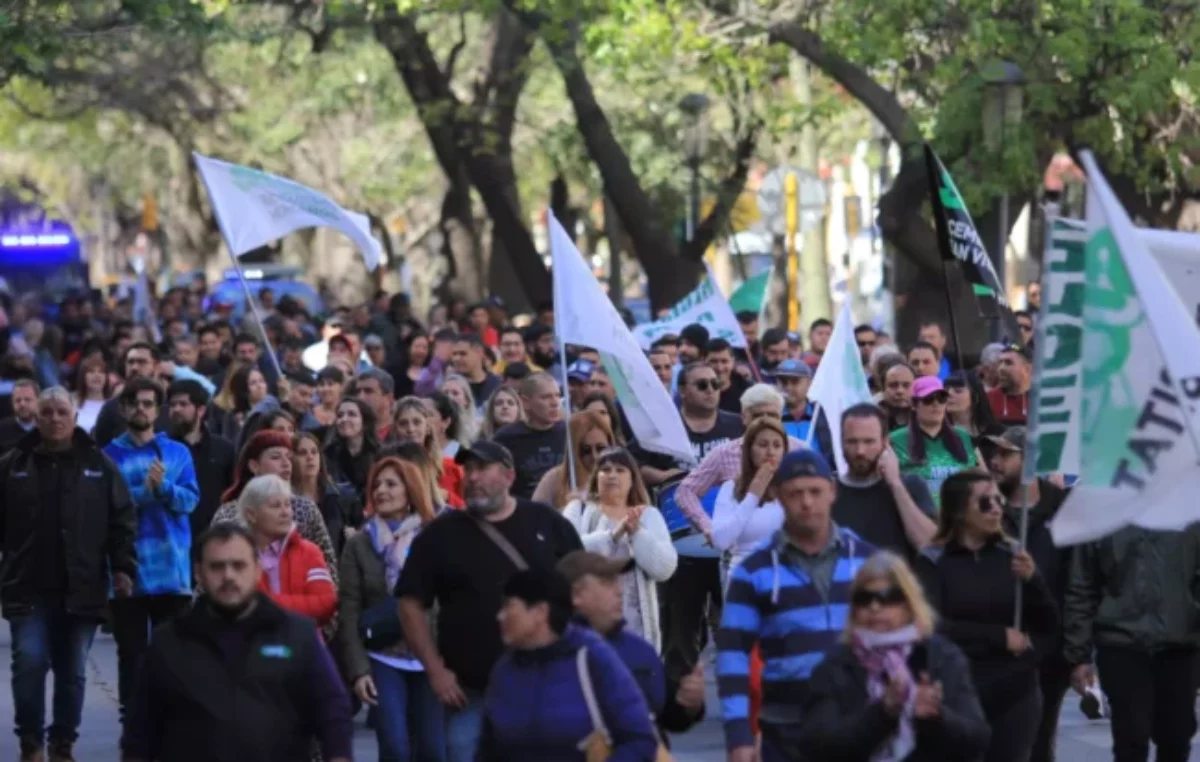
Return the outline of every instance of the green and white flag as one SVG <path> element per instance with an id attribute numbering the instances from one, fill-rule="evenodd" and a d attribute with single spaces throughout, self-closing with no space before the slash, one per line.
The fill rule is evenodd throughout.
<path id="1" fill-rule="evenodd" d="M 729 299 L 729 305 L 735 315 L 740 312 L 753 312 L 760 315 L 765 307 L 768 296 L 772 271 L 768 269 L 747 279 L 732 293 Z"/>
<path id="2" fill-rule="evenodd" d="M 1200 420 L 1200 329 L 1112 192 L 1089 151 L 1080 155 L 1088 178 L 1087 229 L 1084 263 L 1081 405 L 1079 419 L 1079 481 L 1050 527 L 1058 546 L 1093 540 L 1132 524 L 1154 529 L 1176 530 L 1200 519 L 1200 454 L 1196 445 Z M 1045 411 L 1037 410 L 1039 424 Z"/>
<path id="3" fill-rule="evenodd" d="M 834 460 L 838 473 L 847 473 L 847 467 L 843 450 L 840 425 L 843 411 L 856 404 L 870 402 L 872 398 L 854 334 L 854 323 L 848 300 L 842 306 L 826 349 L 809 390 L 808 398 L 819 405 L 827 421 L 834 450 Z M 816 428 L 815 421 L 809 432 L 811 437 Z"/>
<path id="4" fill-rule="evenodd" d="M 728 302 L 710 273 L 706 276 L 695 289 L 674 305 L 669 313 L 657 321 L 635 326 L 633 333 L 643 350 L 649 350 L 655 340 L 666 334 L 680 334 L 685 327 L 692 324 L 702 324 L 708 331 L 710 339 L 722 338 L 734 347 L 746 349 L 745 337 Z"/>

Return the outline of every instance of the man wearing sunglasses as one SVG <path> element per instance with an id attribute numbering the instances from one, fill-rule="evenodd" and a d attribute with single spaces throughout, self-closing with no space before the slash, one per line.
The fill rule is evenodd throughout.
<path id="1" fill-rule="evenodd" d="M 131 597 L 112 599 L 113 633 L 118 645 L 118 690 L 122 720 L 133 690 L 134 675 L 148 646 L 150 629 L 170 620 L 187 609 L 191 601 L 192 588 L 190 556 L 192 538 L 189 516 L 196 508 L 201 494 L 189 447 L 153 430 L 166 396 L 162 386 L 147 378 L 134 378 L 124 388 L 118 400 L 128 430 L 104 447 L 104 452 L 115 463 L 128 489 L 139 519 L 135 547 L 139 563 Z"/>

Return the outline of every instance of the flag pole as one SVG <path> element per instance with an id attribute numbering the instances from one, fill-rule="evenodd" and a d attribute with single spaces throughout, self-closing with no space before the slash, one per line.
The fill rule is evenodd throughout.
<path id="1" fill-rule="evenodd" d="M 1045 263 L 1039 281 L 1043 290 L 1043 298 L 1040 302 L 1035 326 L 1034 357 L 1031 393 L 1034 397 L 1030 406 L 1026 424 L 1026 438 L 1023 456 L 1022 481 L 1022 504 L 1019 517 L 1019 548 L 1024 552 L 1027 548 L 1030 505 L 1033 484 L 1037 478 L 1038 428 L 1037 412 L 1039 408 L 1037 397 L 1040 393 L 1040 376 L 1042 372 L 1042 346 L 1045 336 L 1045 325 L 1047 310 L 1047 301 L 1044 290 L 1047 283 L 1046 268 Z M 1023 608 L 1023 583 L 1018 579 L 1016 585 L 1014 620 L 1014 629 L 1021 631 Z M 1056 215 L 1050 215 L 1050 206 L 1045 205 L 1044 251 L 1049 250 Z"/>
<path id="2" fill-rule="evenodd" d="M 964 369 L 968 366 L 962 351 L 951 289 L 948 267 L 955 266 L 955 263 L 943 260 L 942 265 L 943 282 L 951 336 L 959 369 Z"/>
<path id="3" fill-rule="evenodd" d="M 243 288 L 248 308 L 252 313 L 259 327 L 262 338 L 278 378 L 283 379 L 283 372 L 275 351 L 271 343 L 262 317 L 252 296 L 240 264 L 230 248 L 230 257 L 239 280 Z"/>

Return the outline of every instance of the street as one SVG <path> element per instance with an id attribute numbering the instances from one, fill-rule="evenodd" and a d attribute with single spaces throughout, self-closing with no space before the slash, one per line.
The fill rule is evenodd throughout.
<path id="1" fill-rule="evenodd" d="M 81 762 L 115 762 L 119 759 L 118 748 L 119 732 L 116 689 L 117 681 L 115 644 L 109 635 L 98 635 L 91 654 L 86 702 L 80 740 L 76 747 L 75 756 Z M 1108 723 L 1104 721 L 1090 722 L 1079 713 L 1075 696 L 1070 694 L 1064 707 L 1059 734 L 1058 762 L 1089 762 L 1111 747 Z M 709 717 L 689 734 L 673 737 L 673 751 L 678 762 L 720 762 L 725 759 L 714 682 L 709 671 Z M 11 731 L 13 710 L 9 687 L 11 664 L 8 627 L 3 625 L 0 633 L 0 717 L 6 728 L 0 734 L 0 760 L 17 760 L 17 742 Z M 360 713 L 355 746 L 356 760 L 370 762 L 376 758 L 374 734 L 362 726 Z M 1200 752 L 1194 749 L 1190 760 L 1200 762 Z"/>

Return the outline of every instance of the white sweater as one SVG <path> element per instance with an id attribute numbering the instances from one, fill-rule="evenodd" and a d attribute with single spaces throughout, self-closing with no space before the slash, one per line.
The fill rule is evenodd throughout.
<path id="1" fill-rule="evenodd" d="M 585 550 L 609 557 L 618 556 L 618 543 L 628 543 L 629 555 L 634 561 L 638 592 L 641 608 L 642 623 L 641 632 L 658 651 L 662 651 L 657 583 L 666 581 L 673 575 L 678 563 L 678 557 L 665 521 L 659 511 L 651 505 L 642 513 L 639 529 L 631 536 L 625 535 L 615 544 L 611 536 L 616 526 L 603 512 L 597 503 L 590 501 L 583 503 L 574 499 L 565 507 L 563 515 L 576 529 L 580 536 Z"/>
<path id="2" fill-rule="evenodd" d="M 776 500 L 761 505 L 758 497 L 748 492 L 740 502 L 734 498 L 735 481 L 729 480 L 721 486 L 715 503 L 712 524 L 713 543 L 718 550 L 729 552 L 732 557 L 730 568 L 736 565 L 757 546 L 781 528 L 784 517 L 781 505 Z"/>

